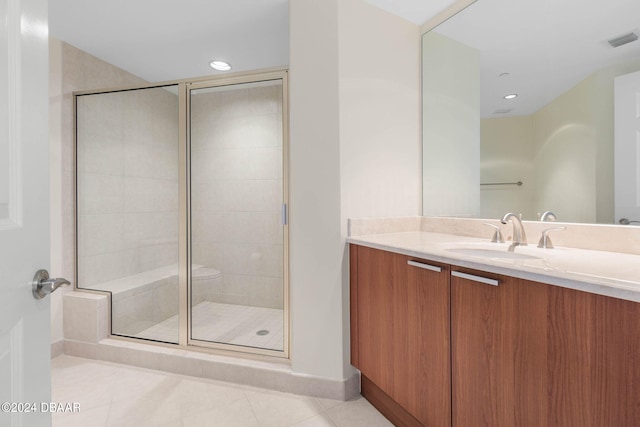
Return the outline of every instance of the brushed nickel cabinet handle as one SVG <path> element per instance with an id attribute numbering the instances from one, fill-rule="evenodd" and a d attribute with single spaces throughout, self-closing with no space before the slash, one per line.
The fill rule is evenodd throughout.
<path id="1" fill-rule="evenodd" d="M 499 281 L 497 280 L 470 274 L 456 271 L 452 271 L 451 274 L 456 277 L 477 282 L 494 286 L 499 286 Z"/>
<path id="2" fill-rule="evenodd" d="M 431 271 L 438 272 L 438 273 L 442 272 L 442 268 L 437 266 L 435 266 L 428 264 L 410 260 L 408 260 L 408 265 L 419 268 L 425 269 Z"/>

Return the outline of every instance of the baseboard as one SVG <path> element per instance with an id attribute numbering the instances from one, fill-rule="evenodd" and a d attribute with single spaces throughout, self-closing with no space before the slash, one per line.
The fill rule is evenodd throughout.
<path id="1" fill-rule="evenodd" d="M 294 372 L 288 364 L 249 359 L 171 348 L 148 344 L 108 338 L 95 343 L 69 340 L 64 340 L 64 353 L 67 355 L 99 360 L 191 376 L 254 386 L 279 391 L 303 395 L 340 400 L 348 400 L 358 395 L 360 391 L 360 376 L 358 372 L 343 380 L 328 379 Z"/>
<path id="2" fill-rule="evenodd" d="M 58 341 L 51 343 L 51 359 L 52 359 L 61 355 L 64 354 L 64 340 L 58 340 Z"/>
<path id="3" fill-rule="evenodd" d="M 397 403 L 374 383 L 365 376 L 363 374 L 361 378 L 362 395 L 381 413 L 396 426 L 417 427 L 423 427 L 423 425 L 412 415 Z"/>

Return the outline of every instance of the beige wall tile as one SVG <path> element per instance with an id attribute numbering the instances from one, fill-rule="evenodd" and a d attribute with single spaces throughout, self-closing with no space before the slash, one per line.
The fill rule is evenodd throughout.
<path id="1" fill-rule="evenodd" d="M 150 212 L 177 211 L 179 205 L 178 194 L 179 190 L 177 181 L 168 182 L 165 180 L 161 180 L 152 178 L 132 177 L 127 177 L 125 181 L 124 190 L 124 210 L 127 212 Z"/>
<path id="2" fill-rule="evenodd" d="M 219 270 L 222 270 L 223 264 L 223 248 L 221 244 L 202 240 L 194 240 L 192 245 L 193 253 L 193 263 L 199 265 L 205 266 Z"/>
<path id="3" fill-rule="evenodd" d="M 282 150 L 276 147 L 266 147 L 268 148 L 224 149 L 221 151 L 222 161 L 222 175 L 224 179 L 242 179 L 246 180 L 267 179 L 281 179 Z"/>
<path id="4" fill-rule="evenodd" d="M 283 197 L 282 180 L 228 180 L 224 182 L 222 200 L 225 212 L 280 212 L 281 205 Z"/>
<path id="5" fill-rule="evenodd" d="M 79 253 L 83 256 L 92 256 L 112 252 L 120 251 L 125 249 L 124 228 L 124 217 L 120 214 L 95 214 L 93 215 L 82 215 L 78 220 L 78 234 L 79 238 L 78 245 Z"/>
<path id="6" fill-rule="evenodd" d="M 232 244 L 237 243 L 254 243 L 282 245 L 283 233 L 280 216 L 280 212 L 233 212 L 222 215 L 222 219 L 223 242 Z"/>
<path id="7" fill-rule="evenodd" d="M 103 175 L 84 173 L 80 173 L 78 185 L 78 190 L 81 195 L 78 199 L 78 209 L 80 214 L 117 213 L 122 211 L 123 207 L 123 180 L 122 176 Z"/>
<path id="8" fill-rule="evenodd" d="M 76 292 L 67 292 L 63 299 L 63 308 L 64 330 L 65 338 L 71 340 L 95 343 L 104 337 L 103 325 L 98 321 L 98 317 L 105 314 L 104 308 L 106 303 L 107 295 L 101 295 Z"/>
<path id="9" fill-rule="evenodd" d="M 194 212 L 222 212 L 224 207 L 224 202 L 223 195 L 226 194 L 229 181 L 214 180 L 216 181 L 204 181 L 192 182 L 192 191 L 191 195 L 192 199 L 192 208 Z"/>
<path id="10" fill-rule="evenodd" d="M 230 244 L 225 247 L 224 257 L 223 274 L 239 274 L 260 275 L 274 277 L 282 277 L 282 267 L 283 257 L 281 245 L 240 244 Z"/>

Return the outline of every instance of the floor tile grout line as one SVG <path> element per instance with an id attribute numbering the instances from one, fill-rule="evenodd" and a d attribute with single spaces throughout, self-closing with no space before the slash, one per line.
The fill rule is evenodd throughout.
<path id="1" fill-rule="evenodd" d="M 372 416 L 375 423 L 380 415 L 376 415 L 370 404 L 361 398 L 345 401 L 300 395 L 293 393 L 282 392 L 253 386 L 245 386 L 235 383 L 164 372 L 142 367 L 136 367 L 104 361 L 100 361 L 63 355 L 62 357 L 71 359 L 57 364 L 59 371 L 57 378 L 69 378 L 59 372 L 67 370 L 69 375 L 81 378 L 87 377 L 80 387 L 91 387 L 95 380 L 106 376 L 109 380 L 104 384 L 110 389 L 103 394 L 96 395 L 93 401 L 105 402 L 90 408 L 103 421 L 105 426 L 117 425 L 121 421 L 130 421 L 127 414 L 130 414 L 127 401 L 133 402 L 140 401 L 151 416 L 158 416 L 149 401 L 155 399 L 150 393 L 152 389 L 167 397 L 178 389 L 183 390 L 176 396 L 183 396 L 184 389 L 195 390 L 188 387 L 191 380 L 203 385 L 202 393 L 208 393 L 207 386 L 212 386 L 223 394 L 232 389 L 238 393 L 233 402 L 248 402 L 251 410 L 252 419 L 260 425 L 274 421 L 268 409 L 275 405 L 286 419 L 281 425 L 295 426 L 316 417 L 316 421 L 335 427 L 345 427 L 348 419 L 356 420 L 356 426 L 366 425 L 353 418 L 349 414 L 362 414 L 357 417 L 363 422 Z M 130 391 L 131 395 L 114 402 L 114 397 L 127 387 L 120 382 L 127 373 L 133 374 L 127 380 L 132 384 L 141 381 L 148 381 L 147 384 Z M 304 419 L 297 420 L 286 412 L 290 401 L 296 405 L 300 404 L 307 412 L 298 413 Z M 190 410 L 185 411 L 181 409 L 178 418 L 165 420 L 185 425 L 185 419 L 191 415 Z M 62 419 L 58 417 L 59 421 L 53 424 L 57 427 L 64 427 Z M 232 414 L 224 411 L 225 405 L 215 407 L 220 409 L 221 413 Z M 72 421 L 68 418 L 69 425 L 79 425 Z M 140 427 L 144 427 L 145 423 L 141 422 Z M 153 374 L 147 379 L 146 374 Z M 383 423 L 385 418 L 379 418 Z"/>
<path id="2" fill-rule="evenodd" d="M 249 405 L 250 409 L 251 408 L 254 418 L 258 424 L 259 426 L 260 424 L 260 419 L 259 419 L 255 410 L 254 406 L 249 398 L 246 393 L 247 390 L 242 390 L 242 392 Z"/>

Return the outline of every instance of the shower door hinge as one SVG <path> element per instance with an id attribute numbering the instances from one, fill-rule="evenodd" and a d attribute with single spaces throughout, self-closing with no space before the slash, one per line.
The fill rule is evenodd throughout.
<path id="1" fill-rule="evenodd" d="M 281 211 L 281 218 L 282 224 L 283 226 L 288 224 L 288 215 L 287 204 L 282 204 Z"/>

